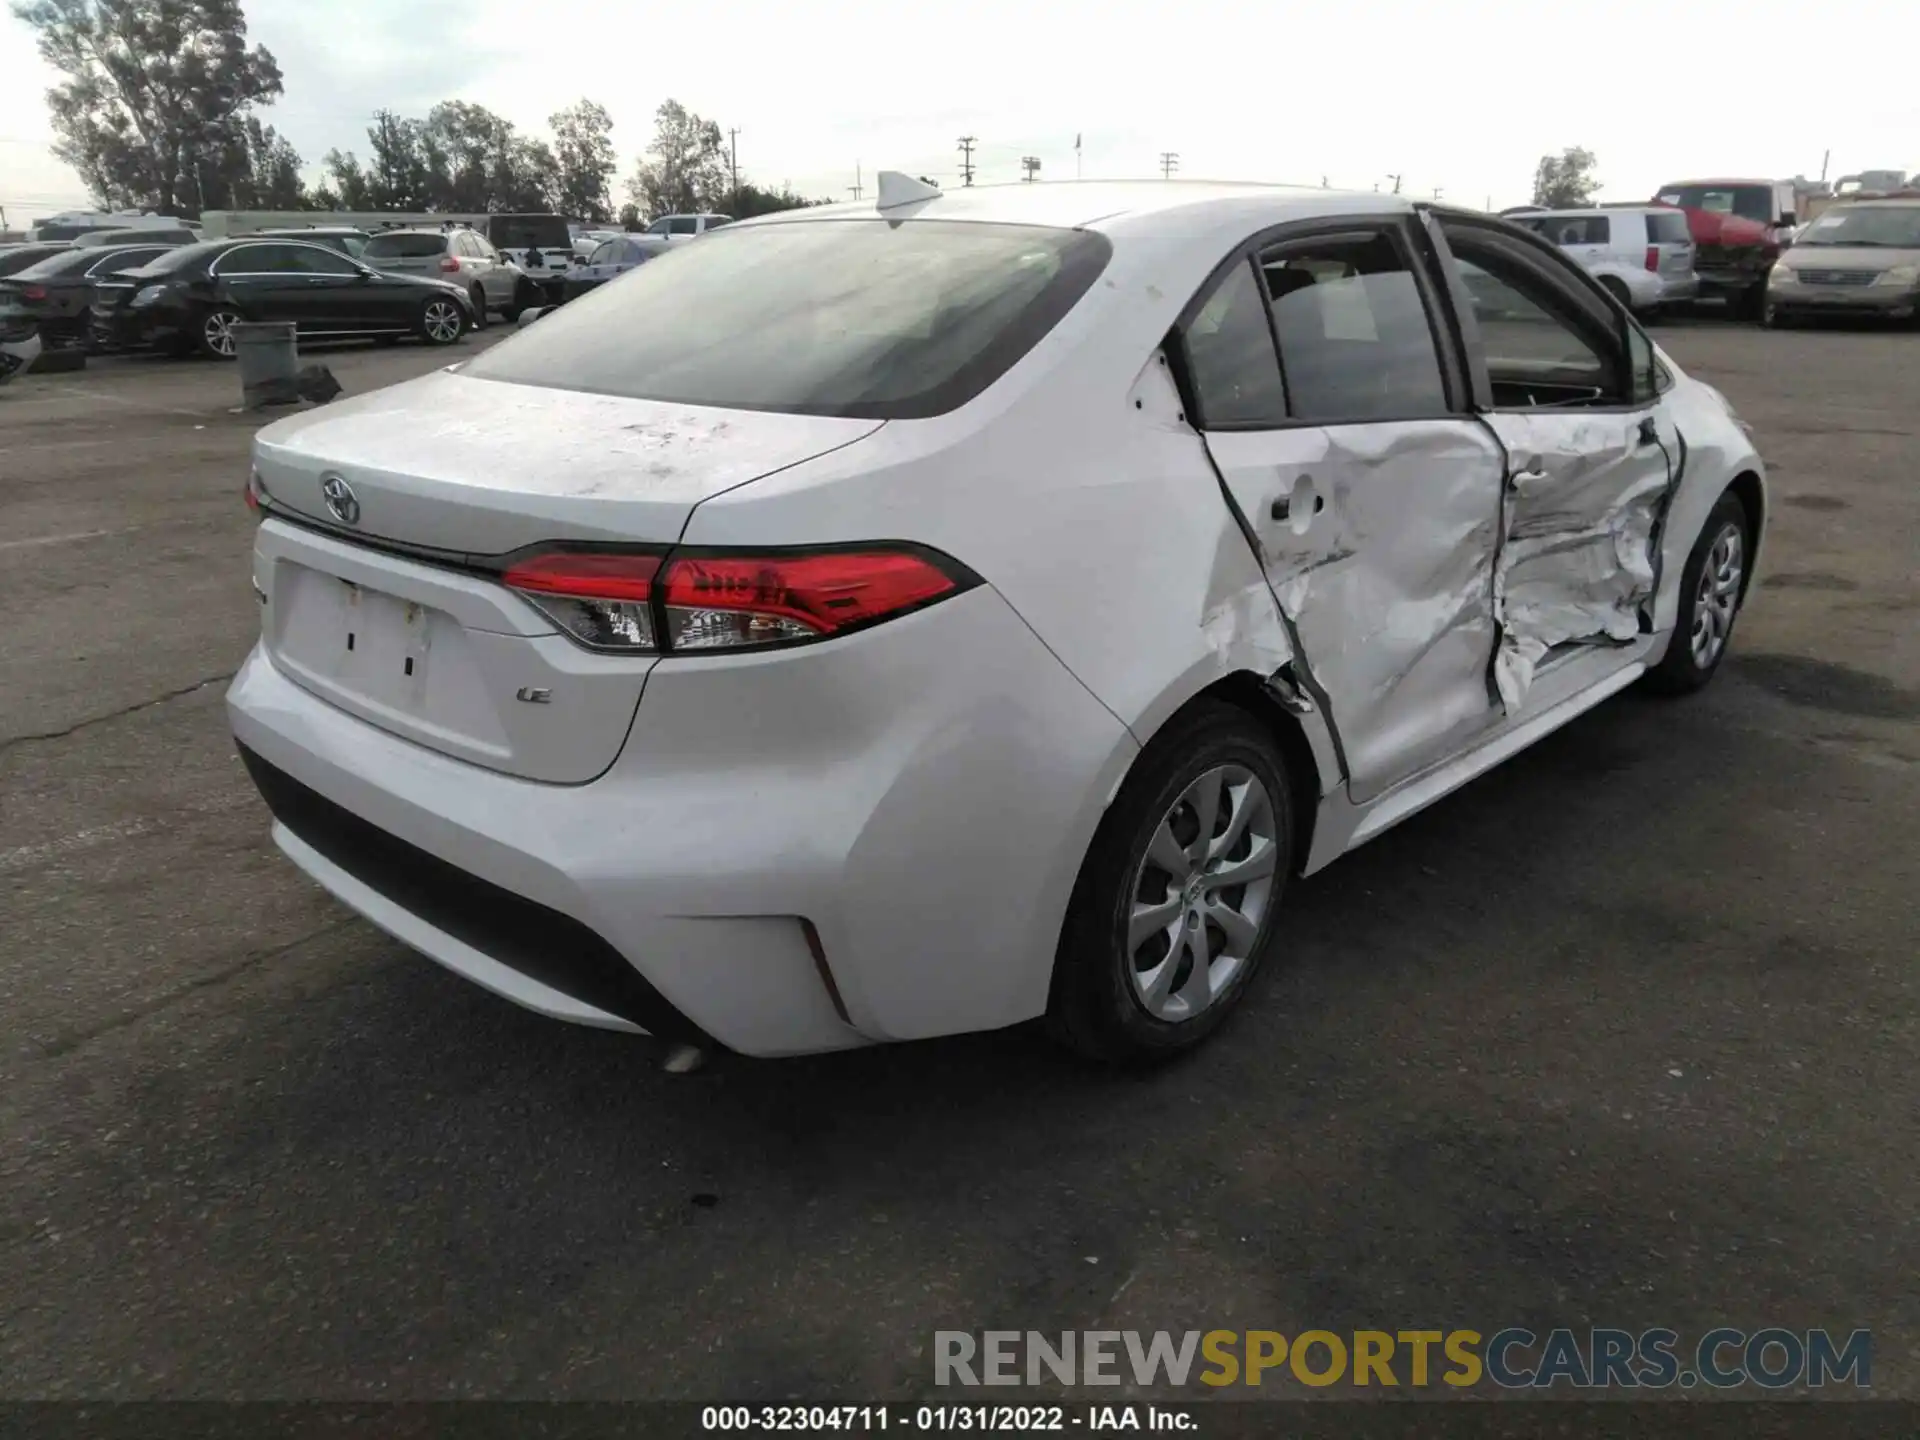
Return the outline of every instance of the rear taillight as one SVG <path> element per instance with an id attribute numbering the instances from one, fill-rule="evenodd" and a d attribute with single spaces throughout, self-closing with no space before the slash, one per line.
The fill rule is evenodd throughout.
<path id="1" fill-rule="evenodd" d="M 710 652 L 805 643 L 824 639 L 909 612 L 969 587 L 975 578 L 953 562 L 914 546 L 874 546 L 806 552 L 682 552 L 664 556 L 640 552 L 546 552 L 511 564 L 500 577 L 581 644 L 597 649 L 632 652 Z"/>
<path id="2" fill-rule="evenodd" d="M 439 270 L 443 272 L 458 272 L 460 268 L 460 261 L 454 256 L 443 256 L 438 263 Z"/>
<path id="3" fill-rule="evenodd" d="M 244 493 L 245 502 L 249 511 L 258 517 L 261 511 L 264 494 L 264 487 L 258 472 L 254 471 L 249 474 Z"/>
<path id="4" fill-rule="evenodd" d="M 537 555 L 510 565 L 501 577 L 504 584 L 522 593 L 532 604 L 574 639 L 593 648 L 626 651 L 654 651 L 657 647 L 652 588 L 663 558 L 657 554 L 634 552 L 610 553 L 553 552 Z"/>
<path id="5" fill-rule="evenodd" d="M 28 301 L 42 301 L 46 299 L 48 294 L 46 287 L 39 285 L 29 284 L 22 287 L 21 294 Z"/>
<path id="6" fill-rule="evenodd" d="M 1657 246 L 1650 245 L 1646 248 L 1645 257 L 1645 269 L 1650 272 L 1657 272 L 1659 265 L 1659 251 Z"/>

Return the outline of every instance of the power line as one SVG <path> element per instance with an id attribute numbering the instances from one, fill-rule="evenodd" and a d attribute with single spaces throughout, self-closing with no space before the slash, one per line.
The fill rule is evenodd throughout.
<path id="1" fill-rule="evenodd" d="M 1160 168 L 1163 179 L 1170 179 L 1172 174 L 1178 169 L 1179 163 L 1178 152 L 1168 152 L 1160 153 Z"/>
<path id="2" fill-rule="evenodd" d="M 973 155 L 977 137 L 968 135 L 959 138 L 958 147 L 962 156 L 961 169 L 963 186 L 972 186 L 975 169 Z"/>

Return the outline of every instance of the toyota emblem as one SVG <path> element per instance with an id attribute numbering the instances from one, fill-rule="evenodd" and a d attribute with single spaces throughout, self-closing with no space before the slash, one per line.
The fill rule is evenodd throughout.
<path id="1" fill-rule="evenodd" d="M 360 504 L 351 487 L 343 477 L 337 474 L 325 476 L 321 488 L 327 511 L 339 522 L 348 526 L 358 526 L 361 512 Z"/>

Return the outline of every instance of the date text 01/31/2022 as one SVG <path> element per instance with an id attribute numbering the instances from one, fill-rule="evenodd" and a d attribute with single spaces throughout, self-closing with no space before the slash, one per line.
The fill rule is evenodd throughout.
<path id="1" fill-rule="evenodd" d="M 1196 1428 L 1195 1416 L 1182 1409 L 1122 1404 L 1073 1407 L 1043 1403 L 1039 1405 L 835 1406 L 780 1405 L 774 1406 L 709 1406 L 702 1409 L 701 1426 L 704 1431 L 759 1432 L 792 1431 L 885 1431 L 891 1429 L 927 1432 L 964 1431 L 999 1433 L 1023 1431 L 1114 1430 L 1188 1431 Z"/>

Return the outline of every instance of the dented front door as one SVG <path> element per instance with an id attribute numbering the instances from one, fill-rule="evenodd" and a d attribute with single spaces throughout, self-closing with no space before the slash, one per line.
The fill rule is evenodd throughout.
<path id="1" fill-rule="evenodd" d="M 1656 585 L 1656 537 L 1680 452 L 1680 440 L 1663 403 L 1636 410 L 1568 411 L 1493 411 L 1483 418 L 1506 449 L 1507 478 L 1499 549 L 1495 565 L 1494 606 L 1500 636 L 1493 672 L 1504 710 L 1510 715 L 1521 713 L 1541 660 L 1564 647 L 1631 643 L 1644 632 Z"/>

